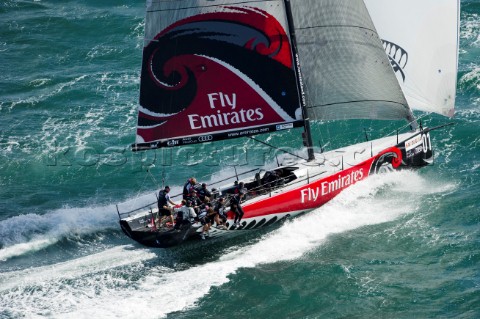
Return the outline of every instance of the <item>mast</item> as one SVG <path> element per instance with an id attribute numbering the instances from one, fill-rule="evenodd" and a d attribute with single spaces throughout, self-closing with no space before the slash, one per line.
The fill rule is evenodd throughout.
<path id="1" fill-rule="evenodd" d="M 301 106 L 303 119 L 304 119 L 305 137 L 304 139 L 308 154 L 308 161 L 313 161 L 315 158 L 313 147 L 313 143 L 311 134 L 310 123 L 306 102 L 303 81 L 300 69 L 300 64 L 298 54 L 294 25 L 291 7 L 290 0 L 284 0 L 285 7 L 286 11 L 288 30 L 290 36 L 292 48 L 293 57 L 294 61 L 293 65 L 296 76 L 296 80 L 298 91 L 300 95 L 299 97 Z"/>

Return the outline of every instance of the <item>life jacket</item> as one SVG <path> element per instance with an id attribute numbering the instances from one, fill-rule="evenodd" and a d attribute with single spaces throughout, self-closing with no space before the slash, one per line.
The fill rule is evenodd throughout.
<path id="1" fill-rule="evenodd" d="M 189 179 L 185 185 L 184 184 L 183 190 L 183 194 L 184 198 L 188 196 L 189 196 L 189 185 L 191 185 L 191 184 Z"/>
<path id="2" fill-rule="evenodd" d="M 190 219 L 197 216 L 196 215 L 193 210 L 193 208 L 186 206 L 188 205 L 183 205 L 183 206 L 175 208 L 177 222 L 180 221 L 188 221 L 192 220 Z"/>
<path id="3" fill-rule="evenodd" d="M 219 213 L 220 215 L 224 216 L 224 204 L 220 203 L 217 203 L 214 208 L 214 211 Z"/>
<path id="4" fill-rule="evenodd" d="M 205 197 L 209 197 L 210 199 L 211 195 L 211 194 L 209 190 L 205 188 L 201 187 L 203 188 L 200 188 L 197 192 L 199 198 L 203 201 Z"/>
<path id="5" fill-rule="evenodd" d="M 236 210 L 236 207 L 240 205 L 240 197 L 238 193 L 237 195 L 233 196 L 230 201 L 231 209 L 232 211 Z"/>
<path id="6" fill-rule="evenodd" d="M 161 190 L 160 192 L 159 190 L 158 203 L 158 207 L 161 208 L 162 208 L 168 204 L 167 197 L 166 199 L 167 192 L 166 194 L 165 190 Z"/>

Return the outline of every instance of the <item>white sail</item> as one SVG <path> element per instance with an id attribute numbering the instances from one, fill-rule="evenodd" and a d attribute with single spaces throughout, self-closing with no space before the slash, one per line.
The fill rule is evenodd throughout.
<path id="1" fill-rule="evenodd" d="M 385 49 L 390 58 L 396 74 L 410 107 L 414 109 L 429 112 L 433 112 L 452 117 L 454 113 L 458 58 L 459 18 L 460 4 L 458 0 L 364 0 L 379 35 L 383 41 Z"/>

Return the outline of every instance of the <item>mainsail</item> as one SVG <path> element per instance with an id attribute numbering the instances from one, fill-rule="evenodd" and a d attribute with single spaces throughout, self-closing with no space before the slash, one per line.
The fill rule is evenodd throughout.
<path id="1" fill-rule="evenodd" d="M 363 0 L 291 0 L 292 11 L 302 73 L 308 99 L 308 106 L 310 118 L 319 120 L 363 118 L 372 119 L 405 119 L 412 121 L 413 117 L 393 71 Z"/>
<path id="2" fill-rule="evenodd" d="M 385 49 L 389 57 L 411 108 L 428 112 L 433 112 L 452 117 L 454 113 L 458 58 L 460 0 L 401 0 L 365 0 L 366 5 L 379 34 L 383 41 Z"/>
<path id="3" fill-rule="evenodd" d="M 148 1 L 147 6 L 144 47 L 140 89 L 140 101 L 136 142 L 133 150 L 197 143 L 245 136 L 302 126 L 303 122 L 295 73 L 292 64 L 292 54 L 283 1 L 262 1 L 243 3 L 236 1 L 178 0 L 174 1 Z"/>

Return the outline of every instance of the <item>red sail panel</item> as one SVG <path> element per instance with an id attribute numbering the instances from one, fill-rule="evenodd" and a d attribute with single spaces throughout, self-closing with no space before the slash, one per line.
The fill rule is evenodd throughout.
<path id="1" fill-rule="evenodd" d="M 172 2 L 154 2 L 147 8 L 146 31 L 146 45 L 143 52 L 140 93 L 140 101 L 137 132 L 137 142 L 133 149 L 164 147 L 233 138 L 284 129 L 303 125 L 289 39 L 285 30 L 286 24 L 282 1 L 266 1 L 261 9 L 248 6 L 213 6 L 208 2 L 209 6 L 181 9 L 181 1 L 174 1 L 178 8 L 161 9 L 162 4 L 172 6 Z M 160 23 L 164 17 L 170 24 Z"/>

